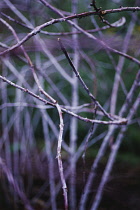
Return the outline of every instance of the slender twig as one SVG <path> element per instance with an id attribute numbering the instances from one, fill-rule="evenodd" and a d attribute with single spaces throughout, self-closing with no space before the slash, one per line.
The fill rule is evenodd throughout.
<path id="1" fill-rule="evenodd" d="M 41 86 L 40 82 L 35 71 L 34 67 L 30 58 L 26 52 L 23 46 L 22 45 L 20 46 L 26 58 L 31 69 L 35 80 L 39 90 L 45 96 L 51 101 L 52 101 L 52 103 L 56 104 L 56 107 L 58 111 L 60 120 L 60 130 L 58 140 L 58 147 L 57 151 L 58 163 L 60 175 L 62 183 L 63 193 L 64 193 L 65 207 L 66 210 L 68 209 L 68 205 L 67 192 L 67 188 L 63 172 L 63 167 L 61 155 L 62 140 L 63 130 L 64 125 L 63 122 L 61 107 L 59 105 L 56 101 L 56 100 L 51 97 Z M 19 41 L 18 37 L 14 29 L 5 21 L 3 21 L 0 17 L 0 21 L 4 23 L 12 32 L 17 41 Z"/>
<path id="2" fill-rule="evenodd" d="M 63 69 L 55 58 L 49 50 L 47 50 L 47 47 L 45 43 L 39 36 L 40 35 L 36 35 L 35 38 L 40 45 L 42 50 L 45 54 L 55 66 L 55 67 L 66 80 L 70 83 L 72 83 L 72 79 L 71 78 Z M 7 5 L 15 14 L 15 15 L 19 17 L 22 21 L 23 22 L 27 25 L 27 27 L 34 29 L 34 27 L 32 23 L 28 21 L 28 19 L 24 16 L 23 15 L 11 2 L 8 1 L 10 0 L 4 0 Z"/>
<path id="3" fill-rule="evenodd" d="M 107 113 L 100 104 L 95 98 L 91 92 L 90 93 L 89 89 L 81 77 L 79 73 L 75 67 L 74 66 L 64 46 L 60 40 L 59 38 L 58 40 L 60 44 L 61 49 L 65 55 L 74 72 L 76 76 L 79 80 L 85 90 L 88 94 L 91 99 L 95 104 L 95 106 L 96 104 L 98 108 L 99 106 L 99 109 L 103 112 L 105 116 L 112 120 L 114 119 L 110 116 L 111 115 Z"/>
<path id="4" fill-rule="evenodd" d="M 111 24 L 106 20 L 104 18 L 102 14 L 102 11 L 100 15 L 99 13 L 99 16 L 102 22 L 111 27 L 113 27 L 112 24 Z M 101 7 L 99 8 L 97 8 L 96 3 L 96 1 L 94 0 L 91 1 L 93 2 L 89 5 L 93 6 L 93 8 L 94 8 L 96 12 L 100 12 L 101 11 Z"/>
<path id="5" fill-rule="evenodd" d="M 50 36 L 66 36 L 76 34 L 82 34 L 82 32 L 81 31 L 67 32 L 52 32 L 42 31 L 41 29 L 40 33 Z M 2 12 L 0 12 L 0 14 L 7 18 L 11 21 L 16 23 L 17 24 L 21 25 L 21 26 L 31 30 L 33 30 L 33 27 L 30 27 L 23 23 L 18 21 L 10 16 Z M 125 17 L 120 18 L 118 21 L 117 21 L 111 24 L 114 28 L 116 28 L 120 27 L 124 25 L 126 21 Z M 91 33 L 93 33 L 104 30 L 108 29 L 111 27 L 108 25 L 106 26 L 102 26 L 104 27 L 94 29 L 86 30 L 84 31 Z M 2 43 L 1 44 L 4 48 L 8 48 L 8 46 Z"/>
<path id="6" fill-rule="evenodd" d="M 84 30 L 76 24 L 75 23 L 70 20 L 72 19 L 66 21 L 78 30 L 82 32 L 84 34 L 91 39 L 95 41 L 96 40 L 99 44 L 108 50 L 112 52 L 123 56 L 130 60 L 133 60 L 131 61 L 138 63 L 136 64 L 140 65 L 140 62 L 135 58 L 119 51 L 110 47 L 104 42 L 98 39 L 94 36 L 90 34 Z M 61 11 L 54 7 L 45 0 L 38 0 L 40 1 L 46 6 L 52 10 L 54 12 L 64 18 L 66 17 L 61 13 Z M 99 15 L 103 16 L 103 10 L 101 15 L 101 13 Z M 96 13 L 102 12 L 101 11 L 101 9 L 99 12 Z"/>
<path id="7" fill-rule="evenodd" d="M 63 122 L 62 111 L 59 105 L 57 103 L 56 105 L 59 115 L 60 123 L 59 127 L 60 125 L 60 130 L 58 140 L 57 155 L 59 170 L 60 175 L 61 179 L 63 192 L 65 204 L 65 210 L 69 209 L 68 208 L 68 200 L 67 191 L 67 187 L 64 175 L 63 168 L 61 153 L 62 140 L 63 132 L 64 123 Z"/>
<path id="8" fill-rule="evenodd" d="M 78 14 L 76 9 L 78 0 L 72 0 L 72 13 L 63 11 L 53 6 L 46 0 L 38 0 L 34 2 L 41 2 L 45 5 L 35 3 L 35 10 L 31 10 L 30 21 L 23 15 L 21 11 L 12 4 L 10 0 L 2 0 L 15 16 L 15 19 L 1 12 L 0 21 L 13 33 L 0 42 L 1 52 L 0 52 L 2 63 L 2 77 L 0 74 L 1 98 L 2 102 L 0 106 L 2 121 L 2 130 L 0 140 L 0 149 L 6 162 L 0 158 L 0 165 L 12 191 L 15 200 L 19 197 L 26 209 L 30 208 L 30 204 L 24 193 L 24 180 L 21 173 L 27 168 L 27 174 L 33 172 L 32 167 L 32 151 L 34 164 L 36 168 L 36 172 L 44 178 L 49 175 L 49 179 L 43 185 L 34 196 L 40 204 L 41 195 L 47 191 L 50 193 L 45 199 L 45 208 L 57 209 L 57 197 L 62 187 L 63 189 L 64 201 L 65 209 L 77 209 L 77 178 L 76 174 L 78 161 L 82 154 L 84 162 L 86 150 L 99 140 L 103 140 L 95 159 L 88 177 L 84 176 L 84 190 L 80 202 L 80 210 L 83 210 L 92 205 L 92 209 L 97 209 L 102 198 L 104 188 L 113 165 L 121 142 L 125 131 L 131 123 L 135 122 L 140 124 L 139 118 L 131 119 L 140 103 L 140 98 L 136 99 L 136 95 L 138 95 L 140 84 L 140 69 L 135 77 L 136 72 L 135 63 L 140 66 L 140 62 L 137 56 L 139 54 L 129 50 L 128 52 L 132 30 L 136 21 L 131 21 L 124 39 L 123 44 L 116 49 L 109 46 L 103 36 L 101 31 L 109 28 L 122 26 L 125 22 L 125 17 L 113 24 L 106 21 L 106 15 L 121 12 L 131 12 L 140 11 L 140 7 L 121 7 L 117 9 L 103 10 L 102 8 L 98 8 L 94 0 L 93 1 L 94 12 L 85 12 Z M 97 61 L 97 57 L 90 54 L 93 64 L 88 57 L 90 52 L 85 54 L 81 53 L 81 49 L 77 48 L 78 38 L 82 33 L 87 40 L 98 47 L 93 48 L 94 52 L 100 48 L 104 50 L 111 60 L 110 64 L 102 57 L 103 62 Z M 48 40 L 46 41 L 47 36 L 65 36 L 72 35 L 72 40 L 73 48 L 70 55 L 62 44 L 62 51 L 61 58 L 55 55 L 61 52 L 49 50 Z M 90 199 L 89 193 L 93 192 L 92 186 L 100 162 L 110 145 L 109 158 L 99 185 L 94 204 L 86 202 Z M 127 71 L 133 69 L 133 77 L 128 84 L 121 76 L 125 59 L 131 60 Z M 78 18 L 84 18 L 89 20 L 90 16 L 94 28 L 91 30 L 85 30 L 78 25 Z M 86 71 L 90 84 L 84 81 L 78 71 L 80 64 L 88 65 L 90 70 Z M 96 98 L 100 85 L 102 89 L 101 97 L 106 90 L 108 97 L 103 107 Z M 34 176 L 27 176 L 28 183 L 25 187 L 26 194 L 29 196 L 33 186 Z M 82 96 L 83 92 L 79 92 L 78 79 L 86 91 L 86 96 L 90 99 L 92 103 L 85 103 Z M 10 26 L 11 21 L 15 24 L 25 28 L 29 33 L 24 34 L 16 28 Z M 36 132 L 43 124 L 43 129 L 40 130 L 41 137 L 41 151 L 36 138 Z M 57 173 L 53 158 L 57 146 L 57 156 L 59 175 Z M 61 32 L 60 24 L 63 28 L 63 23 L 69 24 L 70 32 Z M 104 68 L 108 69 L 111 73 L 105 83 L 102 78 L 105 75 Z M 100 28 L 93 19 L 98 16 L 103 24 L 107 24 Z M 40 9 L 39 14 L 42 19 L 34 19 L 36 8 Z M 24 48 L 23 44 L 29 45 L 27 48 L 35 61 L 33 62 L 27 52 Z M 118 91 L 121 84 L 124 97 L 118 96 Z M 42 14 L 45 9 L 49 10 L 44 7 L 50 8 L 51 13 Z M 28 48 L 32 43 L 35 48 L 34 52 Z M 112 77 L 113 72 L 116 75 L 114 81 L 109 81 Z M 93 32 L 100 32 L 98 37 L 91 34 Z M 66 66 L 64 60 L 65 56 L 70 65 Z M 53 11 L 55 19 L 48 20 L 49 15 L 53 16 Z M 97 70 L 97 75 L 92 75 L 92 70 Z M 117 102 L 121 107 L 120 110 L 116 109 Z M 14 36 L 16 44 L 9 46 L 13 41 Z M 19 50 L 8 55 L 13 50 L 19 48 Z M 73 72 L 71 73 L 67 67 L 72 67 Z M 54 30 L 59 32 L 50 32 L 49 27 Z M 126 53 L 132 52 L 133 58 Z M 69 182 L 68 193 L 66 182 Z M 12 177 L 12 169 L 16 179 Z M 84 128 L 81 132 L 81 122 Z M 87 6 L 88 0 L 83 3 Z M 23 168 L 18 165 L 22 162 Z M 114 52 L 118 57 L 113 57 Z M 98 75 L 101 80 L 98 83 Z M 58 116 L 54 116 L 57 110 Z M 21 9 L 26 9 L 26 5 L 23 3 L 25 7 Z M 39 25 L 36 28 L 34 23 Z M 64 157 L 64 164 L 61 158 Z M 136 13 L 132 13 L 134 18 Z M 71 98 L 69 93 L 71 88 Z M 122 100 L 117 101 L 117 97 Z M 46 159 L 48 167 L 46 169 Z M 1 17 L 6 18 L 7 22 Z M 62 80 L 58 79 L 61 75 Z M 78 138 L 78 144 L 75 142 Z M 40 37 L 38 33 L 42 33 Z M 96 112 L 96 116 L 92 115 Z M 63 140 L 69 136 L 70 138 Z"/>
<path id="9" fill-rule="evenodd" d="M 122 125 L 127 123 L 127 119 L 123 118 L 119 118 L 119 116 L 117 120 L 109 121 L 105 121 L 93 119 L 85 118 L 76 114 L 71 111 L 61 107 L 61 110 L 66 113 L 72 116 L 77 118 L 78 119 L 86 122 L 87 123 L 94 123 L 107 125 L 111 124 L 114 125 L 112 124 Z M 1 79 L 5 82 L 6 82 L 10 85 L 15 87 L 16 88 L 17 88 L 26 93 L 34 97 L 40 101 L 41 101 L 47 105 L 47 104 L 52 106 L 55 107 L 56 107 L 56 104 L 53 103 L 43 98 L 38 95 L 37 95 L 31 91 L 26 88 L 24 88 L 12 82 L 4 77 L 0 75 L 0 79 Z"/>
<path id="10" fill-rule="evenodd" d="M 44 91 L 40 84 L 39 80 L 35 71 L 34 67 L 30 58 L 26 52 L 23 46 L 21 44 L 20 48 L 22 49 L 23 53 L 27 60 L 31 70 L 33 74 L 35 80 L 40 92 L 43 94 L 50 100 L 54 103 L 56 103 L 56 99 L 55 101 L 50 95 L 45 92 L 47 91 Z M 9 30 L 13 33 L 13 35 L 17 41 L 18 43 L 19 41 L 19 39 L 15 31 L 9 24 L 10 23 L 8 23 L 1 18 L 0 17 L 0 21 L 7 26 Z"/>
<path id="11" fill-rule="evenodd" d="M 52 20 L 45 23 L 39 26 L 38 26 L 29 33 L 21 40 L 16 44 L 4 51 L 0 53 L 0 56 L 5 55 L 5 54 L 10 52 L 10 51 L 14 50 L 20 46 L 28 40 L 33 36 L 40 32 L 42 29 L 49 26 L 57 23 L 71 20 L 77 18 L 88 16 L 90 15 L 90 12 L 88 12 L 88 15 L 84 13 L 83 13 L 76 15 L 69 16 L 56 19 L 52 19 Z M 130 60 L 140 65 L 140 61 L 137 59 L 127 54 L 115 49 L 110 47 L 104 42 L 98 39 L 94 36 L 90 34 L 81 28 L 77 25 L 72 22 L 71 23 L 71 24 L 84 34 L 95 41 L 97 41 L 103 47 L 116 54 L 118 54 L 125 57 Z M 138 8 L 133 9 L 132 11 L 136 10 L 134 9 L 140 10 L 139 6 Z"/>
<path id="12" fill-rule="evenodd" d="M 92 15 L 106 15 L 112 13 L 124 12 L 124 11 L 128 12 L 129 11 L 135 12 L 136 11 L 140 11 L 140 7 L 119 7 L 121 8 L 113 9 L 103 10 L 99 9 L 97 13 L 97 11 L 90 12 L 92 11 L 88 12 L 85 12 L 80 14 L 72 15 L 75 16 L 76 18 L 80 18 Z M 55 8 L 49 4 L 49 3 L 44 0 L 38 0 L 40 1 L 46 6 L 50 8 Z M 57 8 L 56 10 L 58 11 Z"/>

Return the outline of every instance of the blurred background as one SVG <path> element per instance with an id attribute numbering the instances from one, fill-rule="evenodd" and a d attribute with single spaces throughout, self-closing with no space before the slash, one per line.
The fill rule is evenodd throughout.
<path id="1" fill-rule="evenodd" d="M 0 177 L 0 209 L 30 209 L 30 205 L 34 209 L 64 209 L 63 195 L 58 166 L 57 161 L 57 148 L 59 129 L 59 117 L 56 109 L 49 105 L 45 105 L 37 99 L 1 80 L 0 81 Z M 107 112 L 118 115 L 135 80 L 139 68 L 137 64 L 116 54 L 110 53 L 97 42 L 91 39 L 83 34 L 66 22 L 62 22 L 48 26 L 38 34 L 27 40 L 23 45 L 34 66 L 38 78 L 43 89 L 64 107 L 85 118 L 107 120 L 107 118 L 95 112 L 95 105 L 91 104 L 91 100 L 89 96 L 80 84 L 74 74 L 69 63 L 59 45 L 57 39 L 60 38 L 73 62 L 73 63 L 91 92 L 104 108 Z M 70 209 L 80 209 L 79 205 L 86 182 L 91 171 L 91 167 L 97 155 L 103 141 L 109 130 L 109 126 L 101 124 L 91 124 L 77 119 L 63 112 L 64 128 L 62 150 L 62 158 L 64 170 L 68 191 Z M 133 117 L 128 123 L 128 128 L 124 136 L 111 173 L 105 186 L 99 209 L 139 209 L 140 202 L 140 110 L 138 108 Z M 60 18 L 60 16 L 38 0 L 26 0 L 22 1 L 16 0 L 2 0 L 0 3 L 0 52 L 1 52 L 16 44 L 17 40 L 10 29 L 12 26 L 20 41 L 37 26 L 56 18 Z M 126 53 L 139 60 L 140 56 L 140 12 L 125 12 L 115 13 L 106 15 L 105 19 L 111 24 L 119 20 L 124 17 L 126 21 L 119 27 L 110 27 L 102 22 L 98 16 L 90 16 L 73 20 L 77 24 L 84 30 L 94 30 L 88 33 L 90 33 L 99 39 L 105 42 L 110 47 Z M 9 53 L 1 57 L 0 68 L 0 74 L 12 82 L 29 90 L 38 95 L 39 91 L 31 70 L 21 48 L 19 47 Z M 104 170 L 111 152 L 111 147 L 120 133 L 121 126 L 118 126 L 113 134 L 110 138 L 105 153 L 100 161 L 93 186 L 89 193 L 85 209 L 91 209 L 94 198 Z M 54 0 L 50 1 L 46 1 L 59 10 L 62 14 L 67 16 L 72 14 L 93 11 L 93 7 L 90 6 L 91 1 L 87 0 L 83 1 Z M 104 1 L 98 0 L 95 5 L 104 9 L 113 9 L 121 7 L 131 7 L 140 6 L 140 2 L 136 0 L 129 1 L 121 0 Z M 117 75 L 118 70 L 119 78 L 118 88 L 116 94 L 116 104 L 113 100 L 113 90 Z M 140 89 L 139 86 L 134 93 L 132 103 L 133 104 L 138 96 Z M 132 108 L 129 107 L 124 117 L 128 115 Z M 92 135 L 88 138 L 92 129 Z M 75 201 L 71 203 L 73 196 Z M 45 98 L 41 93 L 40 97 Z M 85 154 L 85 145 L 87 146 Z M 83 160 L 83 152 L 85 156 Z"/>

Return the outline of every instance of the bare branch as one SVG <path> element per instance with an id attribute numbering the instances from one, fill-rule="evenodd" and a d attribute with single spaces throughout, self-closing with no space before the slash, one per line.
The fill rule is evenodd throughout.
<path id="1" fill-rule="evenodd" d="M 64 108 L 61 108 L 62 111 L 68 113 L 66 114 L 72 115 L 72 116 L 77 118 L 78 119 L 86 122 L 87 123 L 94 123 L 108 125 L 112 124 L 111 125 L 115 124 L 122 125 L 127 123 L 127 119 L 123 118 L 119 118 L 118 116 L 118 120 L 108 121 L 96 120 L 82 117 Z M 26 93 L 27 93 L 32 96 L 41 101 L 46 105 L 48 104 L 54 107 L 56 107 L 56 104 L 53 103 L 43 98 L 38 95 L 35 94 L 31 91 L 16 84 L 10 81 L 4 77 L 0 75 L 0 79 L 1 79 L 5 82 L 6 82 L 11 85 L 15 87 L 16 88 L 17 88 Z"/>

